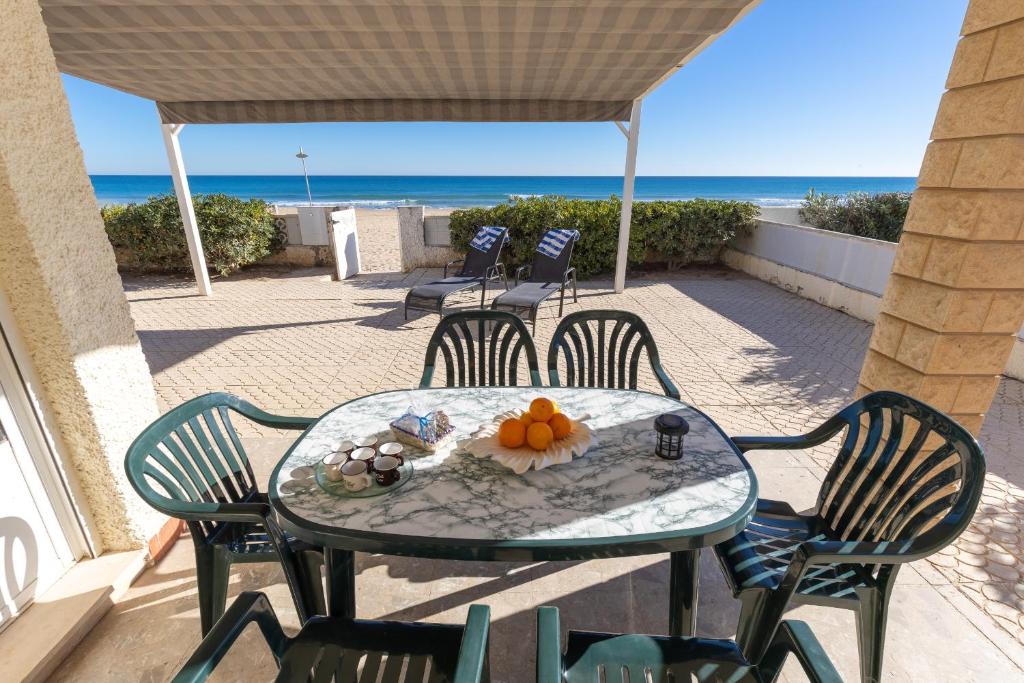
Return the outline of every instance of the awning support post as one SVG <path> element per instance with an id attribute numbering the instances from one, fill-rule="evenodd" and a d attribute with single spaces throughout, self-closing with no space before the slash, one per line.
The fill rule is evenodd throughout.
<path id="1" fill-rule="evenodd" d="M 627 144 L 619 235 L 618 248 L 614 281 L 614 288 L 616 293 L 624 292 L 633 198 L 637 150 L 640 125 L 642 98 L 638 98 L 633 101 L 628 129 L 623 130 L 627 138 Z M 623 126 L 619 123 L 620 131 Z"/>
<path id="2" fill-rule="evenodd" d="M 161 128 L 168 156 L 173 183 L 184 227 L 197 287 L 202 296 L 211 296 L 212 290 L 199 231 L 178 137 L 185 124 L 171 124 L 163 123 Z"/>

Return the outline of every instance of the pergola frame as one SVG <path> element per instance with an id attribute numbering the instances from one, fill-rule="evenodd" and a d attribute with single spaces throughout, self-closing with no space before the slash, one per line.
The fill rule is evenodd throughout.
<path id="1" fill-rule="evenodd" d="M 212 296 L 212 287 L 206 266 L 205 257 L 180 144 L 179 136 L 186 124 L 161 123 L 161 128 L 166 149 L 174 188 L 182 218 L 191 261 L 199 293 L 204 296 Z M 627 140 L 616 266 L 614 278 L 614 289 L 617 294 L 624 291 L 635 179 L 636 161 L 639 137 L 642 98 L 637 98 L 632 105 L 628 126 L 618 121 L 614 122 Z"/>

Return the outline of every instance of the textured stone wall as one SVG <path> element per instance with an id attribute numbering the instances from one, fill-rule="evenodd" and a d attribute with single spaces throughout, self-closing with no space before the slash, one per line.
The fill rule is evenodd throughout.
<path id="1" fill-rule="evenodd" d="M 1024 319 L 1024 51 L 1024 0 L 971 0 L 958 45 L 924 159 L 891 276 L 860 379 L 861 390 L 893 389 L 909 393 L 948 412 L 977 435 Z"/>
<path id="2" fill-rule="evenodd" d="M 416 268 L 432 268 L 441 267 L 452 260 L 461 258 L 462 254 L 448 247 L 426 246 L 424 239 L 423 222 L 427 211 L 424 207 L 418 206 L 398 207 L 399 225 L 399 237 L 401 253 L 401 266 L 403 272 L 408 272 Z M 430 210 L 429 215 L 445 215 L 450 212 L 446 210 Z"/>
<path id="3" fill-rule="evenodd" d="M 4 32 L 10 41 L 0 53 L 0 217 L 3 222 L 3 247 L 0 251 L 0 286 L 6 296 L 40 385 L 36 390 L 48 423 L 81 499 L 76 501 L 86 514 L 94 540 L 104 550 L 140 548 L 164 520 L 141 501 L 130 488 L 123 473 L 124 452 L 138 433 L 158 412 L 150 374 L 137 337 L 77 141 L 68 106 L 36 0 L 7 0 L 3 7 Z"/>

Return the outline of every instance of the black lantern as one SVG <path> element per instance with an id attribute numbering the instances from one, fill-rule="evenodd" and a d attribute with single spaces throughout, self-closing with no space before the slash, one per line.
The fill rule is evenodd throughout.
<path id="1" fill-rule="evenodd" d="M 655 453 L 658 457 L 669 460 L 677 460 L 682 457 L 683 437 L 689 430 L 689 426 L 685 419 L 678 415 L 667 413 L 658 416 L 655 420 L 654 424 L 658 437 L 657 445 Z"/>

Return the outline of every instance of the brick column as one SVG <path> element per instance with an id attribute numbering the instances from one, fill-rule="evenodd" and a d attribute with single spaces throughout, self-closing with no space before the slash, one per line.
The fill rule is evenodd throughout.
<path id="1" fill-rule="evenodd" d="M 949 413 L 977 435 L 1024 319 L 1024 0 L 971 0 L 932 132 L 900 244 L 860 377 L 860 392 L 889 388 L 913 395 Z"/>

